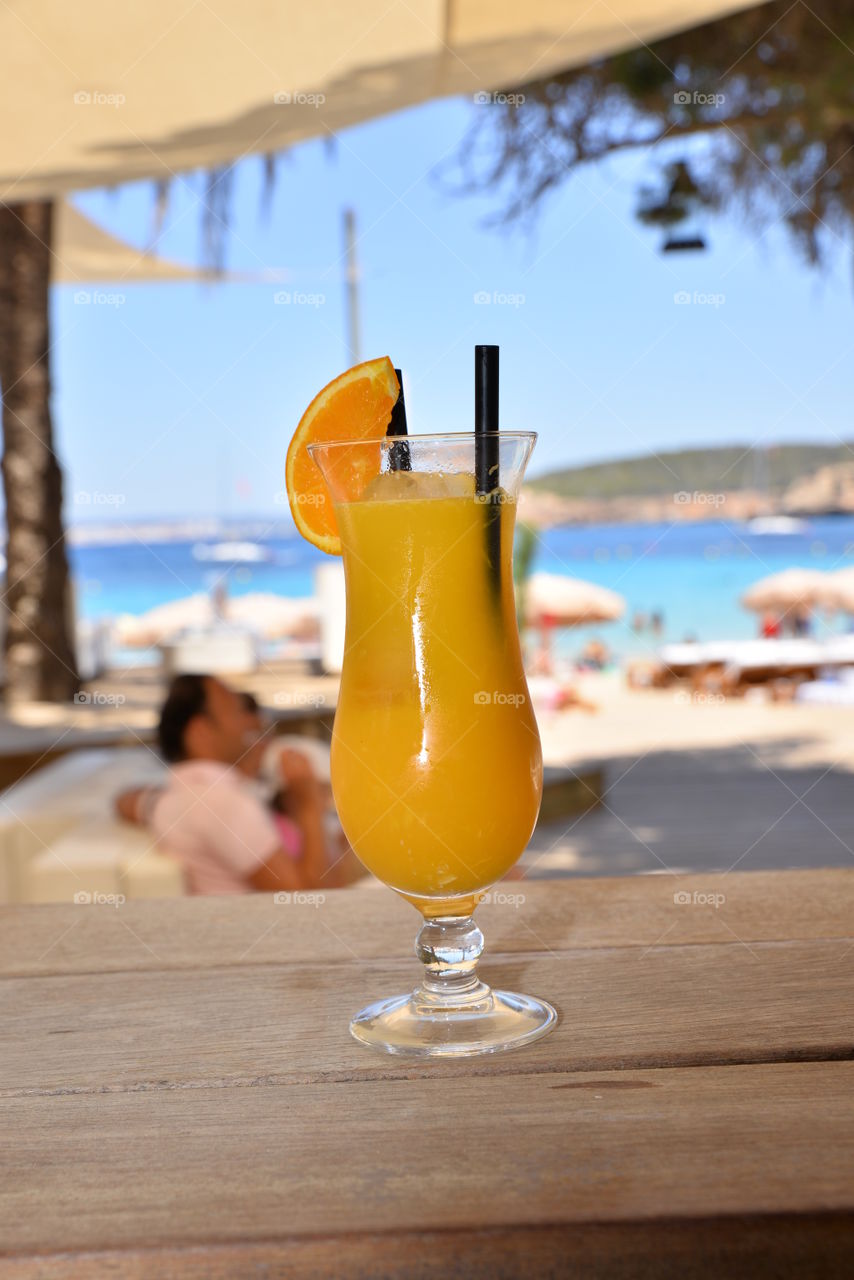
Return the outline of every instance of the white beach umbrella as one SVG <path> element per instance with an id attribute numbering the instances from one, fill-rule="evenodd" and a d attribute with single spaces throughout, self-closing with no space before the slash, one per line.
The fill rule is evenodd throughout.
<path id="1" fill-rule="evenodd" d="M 271 593 L 254 593 L 226 599 L 218 608 L 207 593 L 197 594 L 158 606 L 139 616 L 124 615 L 116 622 L 116 639 L 126 647 L 148 647 L 168 640 L 188 631 L 203 631 L 214 627 L 239 626 L 264 639 L 277 639 L 290 636 L 304 638 L 315 634 L 317 626 L 317 603 L 312 599 L 282 597 Z"/>
<path id="2" fill-rule="evenodd" d="M 625 611 L 625 600 L 615 592 L 584 580 L 543 572 L 532 574 L 524 585 L 523 594 L 526 620 L 531 623 L 540 622 L 560 626 L 570 626 L 618 620 Z"/>
<path id="3" fill-rule="evenodd" d="M 854 565 L 832 572 L 827 576 L 832 596 L 832 603 L 834 607 L 846 613 L 854 614 Z"/>
<path id="4" fill-rule="evenodd" d="M 271 593 L 250 593 L 230 598 L 225 609 L 225 616 L 230 623 L 243 625 L 265 639 L 270 640 L 291 637 L 309 638 L 317 634 L 319 623 L 318 602 L 312 598 L 290 598 Z"/>
<path id="5" fill-rule="evenodd" d="M 814 569 L 795 567 L 765 577 L 752 586 L 740 597 L 743 607 L 754 611 L 775 610 L 785 611 L 804 606 L 809 608 L 831 605 L 833 597 L 833 585 L 828 574 Z"/>
<path id="6" fill-rule="evenodd" d="M 216 617 L 210 597 L 205 593 L 198 593 L 191 596 L 157 606 L 141 615 L 123 615 L 116 620 L 115 633 L 118 642 L 128 647 L 147 647 L 161 642 L 186 630 L 211 625 Z"/>

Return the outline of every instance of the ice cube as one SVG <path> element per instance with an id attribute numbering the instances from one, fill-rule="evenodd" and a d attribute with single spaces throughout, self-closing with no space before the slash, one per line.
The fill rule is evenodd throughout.
<path id="1" fill-rule="evenodd" d="M 369 501 L 418 500 L 474 496 L 475 486 L 474 475 L 432 472 L 388 471 L 374 477 L 363 492 L 362 499 Z"/>

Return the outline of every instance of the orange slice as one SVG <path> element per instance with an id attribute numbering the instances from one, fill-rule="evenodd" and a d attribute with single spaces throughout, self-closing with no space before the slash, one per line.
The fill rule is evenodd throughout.
<path id="1" fill-rule="evenodd" d="M 341 545 L 333 507 L 322 473 L 307 451 L 307 445 L 335 441 L 382 440 L 400 389 L 392 363 L 387 356 L 356 365 L 334 379 L 317 394 L 302 416 L 288 448 L 286 464 L 286 484 L 290 508 L 295 525 L 304 538 L 328 554 L 341 555 Z"/>

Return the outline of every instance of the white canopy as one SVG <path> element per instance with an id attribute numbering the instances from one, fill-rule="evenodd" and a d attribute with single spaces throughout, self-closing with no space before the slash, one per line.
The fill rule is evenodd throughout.
<path id="1" fill-rule="evenodd" d="M 759 638 L 750 640 L 674 643 L 659 648 L 659 657 L 666 667 L 676 671 L 701 668 L 713 664 L 734 667 L 742 671 L 776 669 L 781 671 L 813 667 L 848 666 L 854 665 L 854 635 L 840 635 L 818 640 L 810 638 Z"/>
<path id="2" fill-rule="evenodd" d="M 245 154 L 275 151 L 312 136 L 327 136 L 364 120 L 441 96 L 488 94 L 751 6 L 739 0 L 543 0 L 333 0 L 208 0 L 189 4 L 163 0 L 117 5 L 114 0 L 40 0 L 39 4 L 0 6 L 0 200 L 43 198 L 80 188 L 154 177 L 164 179 L 189 169 L 229 164 Z"/>
<path id="3" fill-rule="evenodd" d="M 60 199 L 56 206 L 51 262 L 51 281 L 55 284 L 83 284 L 101 282 L 128 284 L 156 281 L 211 281 L 278 282 L 291 278 L 287 269 L 269 268 L 259 272 L 210 271 L 170 260 L 120 239 L 87 217 L 66 199 Z"/>
<path id="4" fill-rule="evenodd" d="M 129 283 L 141 281 L 185 281 L 211 278 L 210 273 L 162 258 L 139 249 L 113 235 L 88 218 L 65 199 L 57 203 L 51 264 L 52 283 L 82 283 L 120 280 Z"/>

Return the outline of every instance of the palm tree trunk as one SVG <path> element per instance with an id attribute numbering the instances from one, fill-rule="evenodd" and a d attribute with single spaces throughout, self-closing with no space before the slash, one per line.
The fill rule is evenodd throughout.
<path id="1" fill-rule="evenodd" d="M 52 218 L 52 203 L 32 201 L 0 206 L 0 385 L 3 438 L 2 474 L 7 526 L 7 572 L 2 597 L 5 632 L 5 689 L 7 702 L 69 700 L 78 686 L 71 625 L 69 572 L 62 519 L 62 475 L 54 449 L 50 405 L 49 319 L 48 304 Z"/>

